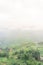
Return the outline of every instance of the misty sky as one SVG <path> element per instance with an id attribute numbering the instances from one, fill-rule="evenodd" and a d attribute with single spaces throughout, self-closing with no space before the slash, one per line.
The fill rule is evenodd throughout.
<path id="1" fill-rule="evenodd" d="M 7 30 L 18 29 L 22 29 L 25 30 L 23 29 L 30 30 L 43 30 L 43 0 L 0 0 L 0 30 L 7 29 Z"/>

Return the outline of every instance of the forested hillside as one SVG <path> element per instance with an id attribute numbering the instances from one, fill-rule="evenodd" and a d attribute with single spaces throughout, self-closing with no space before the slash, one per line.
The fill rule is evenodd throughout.
<path id="1" fill-rule="evenodd" d="M 0 65 L 39 65 L 43 65 L 43 64 L 41 64 L 40 59 L 40 53 L 36 45 L 36 44 L 31 42 L 30 44 L 28 43 L 22 44 L 19 46 L 15 46 L 11 47 L 7 48 L 9 47 L 2 49 L 1 47 L 0 50 Z"/>

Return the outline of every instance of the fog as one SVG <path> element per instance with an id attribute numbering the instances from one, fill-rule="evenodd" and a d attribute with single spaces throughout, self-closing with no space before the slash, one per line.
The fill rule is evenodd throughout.
<path id="1" fill-rule="evenodd" d="M 0 31 L 5 30 L 9 30 L 7 31 L 12 30 L 16 30 L 20 29 L 25 30 L 43 30 L 43 0 L 0 0 Z"/>

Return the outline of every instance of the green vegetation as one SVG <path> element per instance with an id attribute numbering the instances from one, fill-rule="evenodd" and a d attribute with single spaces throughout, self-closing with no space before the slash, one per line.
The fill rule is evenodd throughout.
<path id="1" fill-rule="evenodd" d="M 40 48 L 37 48 L 35 43 L 26 43 L 15 47 L 14 46 L 9 48 L 8 47 L 3 49 L 1 47 L 0 50 L 0 65 L 43 65 L 42 61 L 41 63 L 40 60 L 40 51 L 38 49 Z"/>

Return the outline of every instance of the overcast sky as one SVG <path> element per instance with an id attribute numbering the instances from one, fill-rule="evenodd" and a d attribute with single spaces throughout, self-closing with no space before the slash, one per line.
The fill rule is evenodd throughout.
<path id="1" fill-rule="evenodd" d="M 0 30 L 6 29 L 10 30 L 15 29 L 22 29 L 25 30 L 23 29 L 30 30 L 43 30 L 43 0 L 0 0 Z"/>

